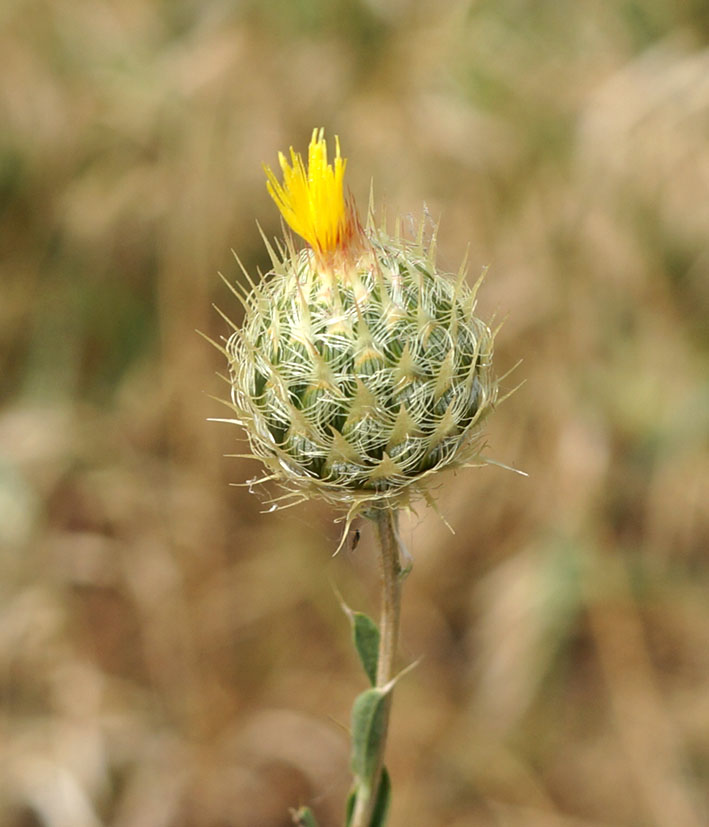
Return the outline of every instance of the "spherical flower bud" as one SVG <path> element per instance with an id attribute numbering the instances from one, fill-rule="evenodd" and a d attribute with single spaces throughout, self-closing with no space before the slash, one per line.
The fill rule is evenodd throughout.
<path id="1" fill-rule="evenodd" d="M 288 491 L 279 503 L 319 496 L 348 508 L 350 518 L 365 508 L 407 506 L 415 494 L 425 495 L 438 471 L 479 460 L 480 424 L 495 403 L 497 385 L 492 373 L 493 336 L 488 326 L 475 315 L 475 292 L 466 285 L 463 270 L 455 277 L 437 271 L 432 243 L 425 243 L 422 226 L 416 240 L 375 227 L 371 213 L 365 227 L 359 223 L 353 201 L 345 199 L 343 185 L 345 163 L 336 140 L 334 164 L 329 164 L 322 130 L 312 132 L 307 165 L 291 148 L 289 161 L 281 154 L 282 184 L 267 167 L 268 188 L 288 225 L 308 243 L 297 251 L 291 238 L 272 252 L 273 270 L 241 298 L 247 312 L 241 328 L 235 328 L 226 345 L 230 374 L 231 406 L 247 434 L 253 454 Z"/>

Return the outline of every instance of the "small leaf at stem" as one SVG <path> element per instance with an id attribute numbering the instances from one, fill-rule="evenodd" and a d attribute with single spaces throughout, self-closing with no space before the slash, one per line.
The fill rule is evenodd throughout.
<path id="1" fill-rule="evenodd" d="M 296 811 L 291 811 L 293 822 L 296 827 L 318 827 L 317 821 L 309 807 L 302 806 Z"/>
<path id="2" fill-rule="evenodd" d="M 391 786 L 390 777 L 386 768 L 384 766 L 381 776 L 377 791 L 376 801 L 374 807 L 369 827 L 385 827 L 386 819 L 388 813 L 391 797 Z M 349 827 L 354 812 L 358 789 L 356 785 L 351 791 L 347 799 L 346 808 L 345 827 Z"/>
<path id="3" fill-rule="evenodd" d="M 352 749 L 351 764 L 352 770 L 360 784 L 371 790 L 373 780 L 372 776 L 376 772 L 381 740 L 384 734 L 386 715 L 386 700 L 393 683 L 383 688 L 370 688 L 359 695 L 355 700 L 352 711 Z"/>
<path id="4" fill-rule="evenodd" d="M 391 797 L 391 781 L 386 767 L 383 767 L 377 791 L 377 795 L 375 805 L 370 823 L 370 827 L 385 827 L 386 818 L 388 813 Z"/>
<path id="5" fill-rule="evenodd" d="M 351 619 L 354 644 L 364 669 L 373 687 L 376 682 L 380 635 L 379 629 L 373 620 L 363 613 L 359 612 L 351 612 Z"/>
<path id="6" fill-rule="evenodd" d="M 380 636 L 379 629 L 374 621 L 362 612 L 353 611 L 344 601 L 339 592 L 335 589 L 339 599 L 341 607 L 347 616 L 351 624 L 353 640 L 358 655 L 371 684 L 375 686 L 378 663 Z"/>
<path id="7" fill-rule="evenodd" d="M 357 793 L 357 786 L 354 786 L 350 792 L 347 799 L 346 806 L 345 823 L 345 827 L 350 827 L 351 821 L 354 811 L 356 801 Z"/>

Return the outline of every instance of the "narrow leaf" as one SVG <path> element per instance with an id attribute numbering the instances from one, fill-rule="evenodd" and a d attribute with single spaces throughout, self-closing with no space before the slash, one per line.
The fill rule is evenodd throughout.
<path id="1" fill-rule="evenodd" d="M 344 601 L 339 592 L 335 589 L 342 609 L 349 619 L 351 625 L 354 644 L 360 660 L 372 686 L 376 685 L 376 679 L 380 634 L 375 622 L 364 613 L 353 611 Z"/>
<path id="2" fill-rule="evenodd" d="M 350 827 L 351 821 L 354 811 L 357 795 L 358 786 L 354 786 L 350 792 L 347 799 L 346 806 L 345 823 L 345 827 Z"/>
<path id="3" fill-rule="evenodd" d="M 387 700 L 391 685 L 384 688 L 371 688 L 360 694 L 355 700 L 352 711 L 352 752 L 351 761 L 352 771 L 360 782 L 371 790 L 372 777 L 377 765 L 377 757 L 380 751 L 380 743 L 384 730 Z"/>
<path id="4" fill-rule="evenodd" d="M 391 783 L 387 768 L 383 767 L 377 791 L 376 801 L 371 820 L 370 827 L 385 827 L 386 819 L 388 813 L 391 797 Z"/>
<path id="5" fill-rule="evenodd" d="M 391 786 L 390 777 L 386 768 L 384 766 L 381 776 L 377 791 L 377 795 L 369 827 L 385 827 L 386 819 L 388 813 L 391 797 Z M 345 827 L 350 826 L 355 807 L 358 791 L 361 787 L 355 786 L 350 792 L 346 804 Z"/>
<path id="6" fill-rule="evenodd" d="M 352 612 L 351 617 L 354 644 L 364 669 L 372 686 L 376 684 L 376 680 L 380 635 L 379 629 L 373 620 L 363 613 L 359 612 Z"/>

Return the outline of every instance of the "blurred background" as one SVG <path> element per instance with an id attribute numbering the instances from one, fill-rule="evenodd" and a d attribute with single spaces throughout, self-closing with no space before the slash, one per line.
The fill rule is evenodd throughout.
<path id="1" fill-rule="evenodd" d="M 216 273 L 241 280 L 231 247 L 253 273 L 269 268 L 256 220 L 270 237 L 281 232 L 260 165 L 291 145 L 305 151 L 313 126 L 340 136 L 352 193 L 365 207 L 371 182 L 389 213 L 440 219 L 440 268 L 456 271 L 469 243 L 470 279 L 491 265 L 480 295 L 481 316 L 508 317 L 496 341 L 499 374 L 524 360 L 504 386 L 526 383 L 488 421 L 489 456 L 530 473 L 528 479 L 493 466 L 444 476 L 437 503 L 456 534 L 425 507 L 403 521 L 403 536 L 416 560 L 404 594 L 402 661 L 423 660 L 398 686 L 387 758 L 395 788 L 391 827 L 700 827 L 709 821 L 709 9 L 703 0 L 611 0 L 607 2 L 412 0 L 3 0 L 0 9 L 0 693 L 0 824 L 16 827 L 287 827 L 290 807 L 309 804 L 324 827 L 339 824 L 349 783 L 347 726 L 352 699 L 365 687 L 333 585 L 359 610 L 377 612 L 377 572 L 372 533 L 363 523 L 361 544 L 332 558 L 341 530 L 331 509 L 315 503 L 265 516 L 263 500 L 236 486 L 260 470 L 252 462 L 222 456 L 244 449 L 237 427 L 205 421 L 225 414 L 222 358 L 194 330 L 217 338 L 227 332 L 212 302 L 238 322 L 241 308 Z"/>

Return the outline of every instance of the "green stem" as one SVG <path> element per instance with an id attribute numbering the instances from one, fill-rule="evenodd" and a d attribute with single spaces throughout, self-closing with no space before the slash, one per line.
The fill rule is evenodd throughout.
<path id="1" fill-rule="evenodd" d="M 381 599 L 380 630 L 380 640 L 377 665 L 377 687 L 384 687 L 394 678 L 400 619 L 402 575 L 400 557 L 401 551 L 398 536 L 398 512 L 387 507 L 377 510 L 375 520 L 380 553 Z M 369 784 L 360 786 L 356 800 L 350 827 L 370 827 L 371 819 L 383 765 L 392 695 L 391 689 L 385 699 L 383 731 L 381 736 L 375 770 Z"/>
<path id="2" fill-rule="evenodd" d="M 382 590 L 380 624 L 380 642 L 377 675 L 377 686 L 381 687 L 389 683 L 395 676 L 395 660 L 397 649 L 400 618 L 401 596 L 401 578 L 400 549 L 398 537 L 398 513 L 390 509 L 381 509 L 377 516 L 377 532 L 380 549 L 380 569 Z"/>

